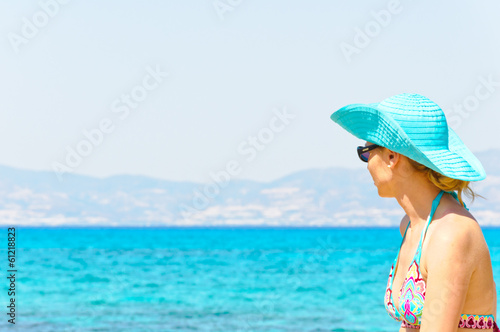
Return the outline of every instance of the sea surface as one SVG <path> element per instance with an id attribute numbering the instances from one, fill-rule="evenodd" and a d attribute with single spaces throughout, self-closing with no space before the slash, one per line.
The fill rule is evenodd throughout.
<path id="1" fill-rule="evenodd" d="M 16 278 L 15 283 L 16 323 L 14 328 L 8 322 L 7 310 L 9 281 L 7 277 L 7 249 L 1 249 L 2 270 L 0 331 L 35 331 L 284 331 L 398 331 L 398 325 L 385 312 L 383 298 L 389 270 L 401 241 L 399 230 L 394 228 L 169 228 L 16 228 Z M 490 248 L 496 282 L 500 286 L 500 228 L 484 228 L 483 232 Z M 7 248 L 7 226 L 0 233 L 1 248 Z"/>

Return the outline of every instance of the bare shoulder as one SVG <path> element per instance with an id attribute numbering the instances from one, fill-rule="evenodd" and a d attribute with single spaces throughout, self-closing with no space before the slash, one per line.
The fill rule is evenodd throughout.
<path id="1" fill-rule="evenodd" d="M 405 214 L 400 223 L 400 230 L 401 236 L 403 236 L 406 229 L 410 221 L 409 216 Z"/>
<path id="2" fill-rule="evenodd" d="M 466 211 L 452 211 L 447 211 L 435 222 L 433 222 L 433 240 L 446 243 L 453 242 L 460 240 L 465 241 L 472 241 L 484 239 L 479 225 L 472 215 Z"/>
<path id="3" fill-rule="evenodd" d="M 468 261 L 472 264 L 484 253 L 484 249 L 487 249 L 483 234 L 479 225 L 472 215 L 465 210 L 451 209 L 443 213 L 443 215 L 432 223 L 432 233 L 429 226 L 428 250 L 433 253 L 429 259 L 438 262 L 440 259 L 455 258 Z"/>

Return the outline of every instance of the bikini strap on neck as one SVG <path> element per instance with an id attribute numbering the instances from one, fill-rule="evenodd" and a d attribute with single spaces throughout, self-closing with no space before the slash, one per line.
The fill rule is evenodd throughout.
<path id="1" fill-rule="evenodd" d="M 441 199 L 441 198 L 445 192 L 446 191 L 441 190 L 440 192 L 435 198 L 432 203 L 431 211 L 430 212 L 427 222 L 426 226 L 425 231 L 426 232 L 429 225 L 433 218 L 435 211 L 436 211 Z"/>
<path id="2" fill-rule="evenodd" d="M 417 250 L 417 259 L 418 265 L 420 262 L 420 258 L 423 241 L 424 238 L 428 228 L 433 218 L 435 212 L 440 202 L 441 198 L 445 192 L 444 190 L 441 190 L 439 194 L 433 199 L 431 210 L 424 228 L 421 235 L 419 244 Z"/>
<path id="3" fill-rule="evenodd" d="M 446 191 L 446 193 L 451 194 L 460 204 L 460 199 L 459 201 L 458 196 L 456 192 L 454 191 Z M 464 201 L 463 204 L 463 206 L 468 212 L 469 210 L 466 205 Z"/>

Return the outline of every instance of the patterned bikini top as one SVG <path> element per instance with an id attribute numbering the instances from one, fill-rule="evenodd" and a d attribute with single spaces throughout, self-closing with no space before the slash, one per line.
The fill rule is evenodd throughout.
<path id="1" fill-rule="evenodd" d="M 431 210 L 425 226 L 422 232 L 418 246 L 413 260 L 409 268 L 400 290 L 399 304 L 396 308 L 393 303 L 392 288 L 395 274 L 394 267 L 397 267 L 400 250 L 410 223 L 410 221 L 403 236 L 403 240 L 398 251 L 398 253 L 391 268 L 387 285 L 385 296 L 385 306 L 387 311 L 392 318 L 398 321 L 402 321 L 402 327 L 407 328 L 420 328 L 422 313 L 424 306 L 426 284 L 420 272 L 420 260 L 423 240 L 427 231 L 428 227 L 439 204 L 441 198 L 445 192 L 441 191 L 433 201 Z M 493 315 L 467 315 L 463 314 L 459 323 L 459 327 L 484 329 L 496 327 Z M 448 192 L 451 194 L 458 200 L 458 198 L 455 192 Z"/>

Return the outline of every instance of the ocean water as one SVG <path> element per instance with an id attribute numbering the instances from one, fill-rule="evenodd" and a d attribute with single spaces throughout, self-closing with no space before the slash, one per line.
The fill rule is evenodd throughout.
<path id="1" fill-rule="evenodd" d="M 328 228 L 291 229 L 247 228 L 209 228 L 183 229 L 167 228 L 147 229 L 139 228 L 63 229 L 16 228 L 16 330 L 23 331 L 299 331 L 398 331 L 398 325 L 385 312 L 383 298 L 389 270 L 401 240 L 399 230 L 395 228 L 350 229 Z M 484 228 L 484 233 L 491 252 L 496 282 L 500 286 L 500 229 Z M 4 274 L 1 293 L 2 312 L 0 326 L 2 331 L 12 327 L 7 321 L 8 281 Z M 1 248 L 7 248 L 7 228 L 0 237 Z M 3 272 L 7 270 L 7 250 L 3 249 Z"/>

